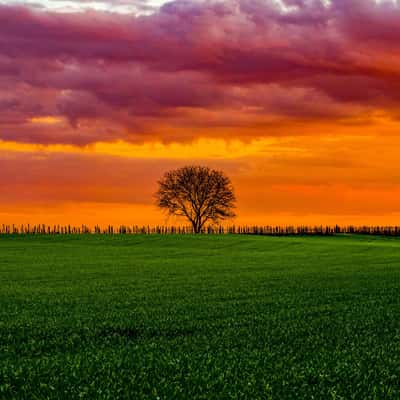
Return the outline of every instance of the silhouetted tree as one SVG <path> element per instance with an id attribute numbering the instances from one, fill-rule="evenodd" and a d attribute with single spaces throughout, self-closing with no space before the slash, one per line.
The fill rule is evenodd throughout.
<path id="1" fill-rule="evenodd" d="M 207 222 L 211 222 L 216 223 L 225 219 L 234 217 L 235 197 L 233 187 L 230 180 L 223 172 L 200 166 L 188 166 L 166 172 L 163 177 L 159 182 L 159 189 L 155 196 L 159 207 L 166 210 L 169 215 L 186 217 L 192 225 L 195 233 L 200 233 Z"/>

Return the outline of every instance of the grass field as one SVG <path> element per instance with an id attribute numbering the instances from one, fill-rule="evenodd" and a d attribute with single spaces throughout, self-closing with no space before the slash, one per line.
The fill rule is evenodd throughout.
<path id="1" fill-rule="evenodd" d="M 94 236 L 0 237 L 0 399 L 58 399 L 252 399 L 400 399 L 400 239 L 352 236 L 322 237 L 187 236 Z"/>

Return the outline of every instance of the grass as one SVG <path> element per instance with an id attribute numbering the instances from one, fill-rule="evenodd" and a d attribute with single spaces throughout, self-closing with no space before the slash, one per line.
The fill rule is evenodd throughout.
<path id="1" fill-rule="evenodd" d="M 400 392 L 400 239 L 353 236 L 322 237 L 186 236 L 6 236 L 0 237 L 0 399 L 260 399 L 399 399 Z"/>

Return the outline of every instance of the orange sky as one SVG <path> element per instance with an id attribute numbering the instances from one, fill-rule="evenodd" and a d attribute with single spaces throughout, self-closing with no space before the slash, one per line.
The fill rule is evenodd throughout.
<path id="1" fill-rule="evenodd" d="M 238 201 L 236 224 L 313 224 L 400 225 L 400 168 L 398 162 L 400 143 L 400 7 L 392 2 L 348 0 L 286 2 L 245 0 L 183 2 L 178 0 L 144 14 L 134 10 L 81 10 L 79 6 L 61 13 L 47 7 L 37 8 L 29 4 L 0 6 L 0 224 L 160 224 L 181 222 L 167 218 L 152 204 L 157 181 L 166 170 L 189 164 L 200 164 L 224 170 L 233 181 Z"/>

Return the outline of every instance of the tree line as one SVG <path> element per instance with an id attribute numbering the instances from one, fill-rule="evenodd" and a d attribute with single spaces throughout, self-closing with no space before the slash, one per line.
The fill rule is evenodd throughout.
<path id="1" fill-rule="evenodd" d="M 200 231 L 196 231 L 192 225 L 174 226 L 155 226 L 123 225 L 117 226 L 109 225 L 102 228 L 98 225 L 91 227 L 84 225 L 79 226 L 63 225 L 47 225 L 43 224 L 33 225 L 28 224 L 17 225 L 15 224 L 11 225 L 1 224 L 0 229 L 0 235 L 83 235 L 87 234 L 108 235 L 124 235 L 135 234 L 152 235 L 156 234 L 163 235 L 178 235 L 193 234 L 197 233 L 213 235 L 224 234 L 280 236 L 306 236 L 310 235 L 321 236 L 328 236 L 342 234 L 378 235 L 391 236 L 400 236 L 400 226 L 341 226 L 337 225 L 333 226 L 307 226 L 303 225 L 297 226 L 263 226 L 253 225 L 249 226 L 243 225 L 214 225 L 204 226 Z"/>

